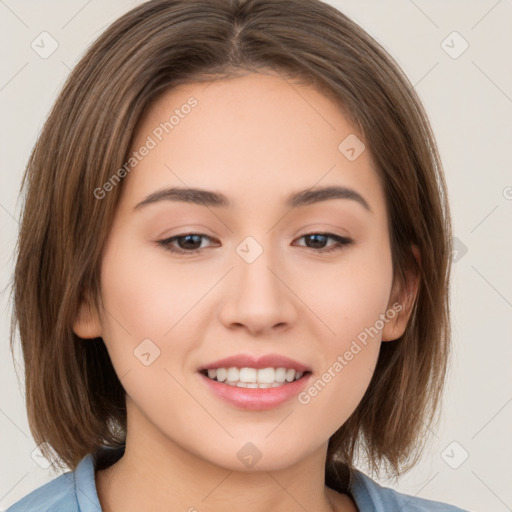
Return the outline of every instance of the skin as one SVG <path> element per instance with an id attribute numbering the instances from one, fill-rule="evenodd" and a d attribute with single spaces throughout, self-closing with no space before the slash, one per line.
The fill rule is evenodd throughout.
<path id="1" fill-rule="evenodd" d="M 407 325 L 414 294 L 392 295 L 393 274 L 384 194 L 368 150 L 351 162 L 337 149 L 342 139 L 357 132 L 332 101 L 312 87 L 282 79 L 278 74 L 251 74 L 227 80 L 187 84 L 164 94 L 146 113 L 139 126 L 133 148 L 140 148 L 155 128 L 193 95 L 199 104 L 122 180 L 123 191 L 103 256 L 101 271 L 102 296 L 106 308 L 101 313 L 82 307 L 73 329 L 82 338 L 102 337 L 127 395 L 128 430 L 125 455 L 114 465 L 95 474 L 102 509 L 107 512 L 190 510 L 216 512 L 228 508 L 247 512 L 344 511 L 358 510 L 351 498 L 326 487 L 324 471 L 328 438 L 346 421 L 361 400 L 373 374 L 381 342 L 398 339 Z M 295 397 L 278 407 L 264 411 L 248 411 L 229 404 L 211 393 L 196 370 L 203 364 L 240 352 L 255 354 L 280 353 L 311 366 L 313 383 L 347 350 L 359 333 L 376 322 L 397 300 L 404 308 L 305 406 Z M 166 186 L 194 187 L 225 193 L 233 204 L 230 208 L 215 208 L 181 202 L 162 201 L 133 210 L 134 206 L 155 191 Z M 294 191 L 339 184 L 354 189 L 364 197 L 372 211 L 349 199 L 333 199 L 289 210 L 283 200 Z M 175 255 L 155 241 L 192 232 L 206 235 L 191 247 L 202 247 L 195 255 Z M 235 249 L 249 235 L 263 247 L 263 253 L 250 265 L 239 256 Z M 161 356 L 145 367 L 132 351 L 147 337 L 159 348 Z M 327 254 L 321 250 L 337 245 L 333 238 L 318 242 L 304 235 L 327 232 L 353 239 L 353 243 Z M 236 453 L 250 441 L 263 455 L 251 469 L 243 466 Z M 175 248 L 191 251 L 183 239 L 172 244 Z"/>

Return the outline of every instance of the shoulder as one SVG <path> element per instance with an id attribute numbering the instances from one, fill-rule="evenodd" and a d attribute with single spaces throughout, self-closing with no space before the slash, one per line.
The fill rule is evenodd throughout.
<path id="1" fill-rule="evenodd" d="M 468 512 L 468 511 L 449 504 L 417 497 L 401 493 L 393 489 L 382 486 L 370 478 L 360 471 L 354 471 L 352 475 L 353 477 L 353 483 L 351 487 L 351 491 L 360 510 L 366 510 L 378 512 L 392 510 L 399 510 L 403 512 Z"/>
<path id="2" fill-rule="evenodd" d="M 68 471 L 33 491 L 8 508 L 6 512 L 102 512 L 97 493 L 95 482 L 95 460 L 92 454 L 88 454 L 80 462 L 74 471 Z"/>
<path id="3" fill-rule="evenodd" d="M 40 487 L 34 490 L 7 509 L 7 512 L 78 512 L 78 506 L 76 498 L 75 486 L 73 473 L 68 472 L 61 475 Z"/>

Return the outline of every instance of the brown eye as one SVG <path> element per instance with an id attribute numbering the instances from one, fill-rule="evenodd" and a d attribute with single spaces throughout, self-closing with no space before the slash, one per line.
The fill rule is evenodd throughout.
<path id="1" fill-rule="evenodd" d="M 201 250 L 201 243 L 203 238 L 212 239 L 206 235 L 197 233 L 190 233 L 188 234 L 178 235 L 156 242 L 170 252 L 181 254 L 195 254 Z M 172 245 L 176 243 L 179 246 Z"/>
<path id="2" fill-rule="evenodd" d="M 342 237 L 331 233 L 312 233 L 301 236 L 299 239 L 303 239 L 307 240 L 306 247 L 313 249 L 317 249 L 317 252 L 328 252 L 340 250 L 349 244 L 354 243 L 352 239 L 346 237 Z M 335 240 L 337 242 L 326 248 L 326 244 L 329 239 Z"/>

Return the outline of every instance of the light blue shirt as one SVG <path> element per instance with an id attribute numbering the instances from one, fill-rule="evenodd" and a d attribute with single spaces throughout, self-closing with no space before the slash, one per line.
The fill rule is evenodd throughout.
<path id="1" fill-rule="evenodd" d="M 95 461 L 91 453 L 80 461 L 74 472 L 66 472 L 33 491 L 7 509 L 7 512 L 102 512 L 96 489 L 95 478 Z M 354 482 L 350 490 L 360 512 L 469 512 L 448 504 L 407 495 L 382 486 L 361 472 L 356 470 L 354 474 Z M 112 463 L 122 455 L 124 448 L 113 449 L 104 448 L 100 455 L 107 455 L 112 458 Z"/>

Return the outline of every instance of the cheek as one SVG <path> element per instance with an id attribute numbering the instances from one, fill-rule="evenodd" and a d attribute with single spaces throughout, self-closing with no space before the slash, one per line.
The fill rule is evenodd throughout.
<path id="1" fill-rule="evenodd" d="M 102 267 L 102 293 L 106 310 L 103 319 L 103 338 L 114 367 L 128 394 L 135 401 L 147 403 L 158 401 L 160 406 L 172 399 L 178 404 L 180 399 L 179 386 L 171 375 L 182 381 L 178 373 L 187 372 L 194 362 L 193 357 L 206 330 L 204 319 L 208 292 L 226 269 L 221 268 L 214 271 L 210 268 L 197 272 L 197 266 L 171 264 L 164 250 L 131 242 L 129 236 L 124 240 L 120 238 L 111 244 L 112 249 L 105 252 Z"/>
<path id="2" fill-rule="evenodd" d="M 198 285 L 190 283 L 192 276 L 177 272 L 166 278 L 166 267 L 135 247 L 121 242 L 115 244 L 116 249 L 105 253 L 102 268 L 102 291 L 105 308 L 103 323 L 103 338 L 113 365 L 129 400 L 136 404 L 138 409 L 147 411 L 190 410 L 190 398 L 177 383 L 183 380 L 176 372 L 176 362 L 184 362 L 194 341 L 187 340 L 186 326 L 190 324 L 193 313 L 190 308 L 200 299 Z M 187 414 L 173 416 L 174 429 L 186 428 Z"/>
<path id="3" fill-rule="evenodd" d="M 310 298 L 316 297 L 315 311 L 321 312 L 322 325 L 318 326 L 317 336 L 323 356 L 322 369 L 299 399 L 300 403 L 314 415 L 321 415 L 325 421 L 326 428 L 332 433 L 349 417 L 361 400 L 372 378 L 379 354 L 383 327 L 395 317 L 396 313 L 393 308 L 387 309 L 392 281 L 392 267 L 391 256 L 386 252 L 369 252 L 347 259 L 344 265 L 340 265 L 336 272 L 315 275 L 316 285 L 324 290 L 321 294 L 310 294 Z M 304 292 L 311 285 L 311 281 L 304 283 Z"/>
<path id="4" fill-rule="evenodd" d="M 193 272 L 184 267 L 166 264 L 164 250 L 152 247 L 149 251 L 134 245 L 125 244 L 127 249 L 121 252 L 121 244 L 118 251 L 105 254 L 102 270 L 102 287 L 106 311 L 112 315 L 105 320 L 110 324 L 118 322 L 113 327 L 118 330 L 122 328 L 135 336 L 161 339 L 188 314 L 194 315 L 193 307 L 207 291 L 211 280 L 203 279 L 197 272 Z"/>
<path id="5" fill-rule="evenodd" d="M 330 436 L 350 417 L 364 396 L 373 375 L 378 358 L 381 344 L 382 328 L 380 317 L 385 312 L 384 301 L 370 293 L 366 293 L 362 286 L 353 290 L 358 293 L 358 299 L 344 301 L 342 299 L 337 303 L 345 307 L 343 312 L 336 317 L 330 319 L 335 334 L 324 334 L 319 348 L 323 353 L 323 364 L 304 391 L 297 398 L 308 418 L 319 418 L 320 421 L 307 421 L 303 428 L 311 431 L 304 435 L 318 436 L 319 441 L 323 436 Z"/>
<path id="6" fill-rule="evenodd" d="M 381 314 L 385 313 L 390 297 L 392 282 L 392 264 L 391 255 L 386 249 L 372 245 L 367 247 L 347 252 L 345 256 L 331 265 L 321 265 L 317 263 L 309 269 L 304 270 L 295 284 L 297 293 L 317 316 L 322 326 L 321 339 L 325 340 L 326 346 L 340 351 L 364 330 L 373 326 Z"/>

